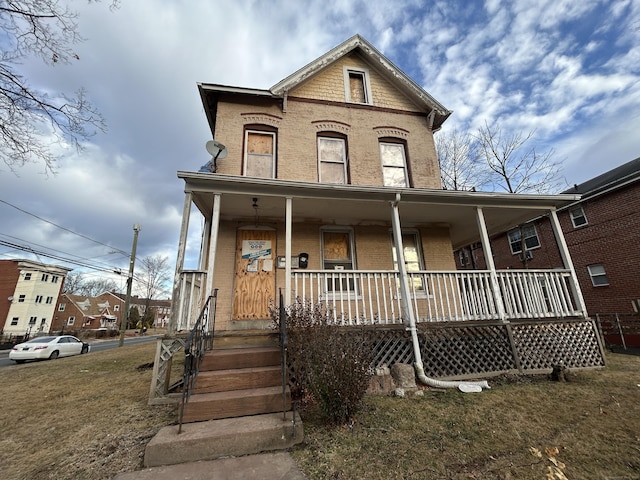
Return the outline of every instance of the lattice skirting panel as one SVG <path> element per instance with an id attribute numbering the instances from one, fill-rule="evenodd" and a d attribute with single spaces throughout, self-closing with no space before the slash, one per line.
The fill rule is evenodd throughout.
<path id="1" fill-rule="evenodd" d="M 525 320 L 504 324 L 499 322 L 475 323 L 423 323 L 418 325 L 419 344 L 426 375 L 433 378 L 446 379 L 464 379 L 504 373 L 547 373 L 557 364 L 573 369 L 604 367 L 605 363 L 603 349 L 596 325 L 592 319 L 576 319 L 572 320 Z M 396 363 L 414 363 L 413 348 L 410 334 L 402 326 L 381 329 L 377 328 L 370 330 L 368 340 L 374 349 L 374 367 L 390 366 Z"/>

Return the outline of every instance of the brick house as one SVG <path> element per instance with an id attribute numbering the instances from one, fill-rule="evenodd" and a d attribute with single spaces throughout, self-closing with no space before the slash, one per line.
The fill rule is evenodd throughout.
<path id="1" fill-rule="evenodd" d="M 587 319 L 583 299 L 555 211 L 578 200 L 576 195 L 521 195 L 443 190 L 433 137 L 452 113 L 358 34 L 266 90 L 204 83 L 197 84 L 214 141 L 207 145 L 213 159 L 198 170 L 178 171 L 185 193 L 168 337 L 158 351 L 151 395 L 161 395 L 168 382 L 162 376 L 169 351 L 180 347 L 173 335 L 190 331 L 203 311 L 214 308 L 210 297 L 215 293 L 215 335 L 272 329 L 269 306 L 277 304 L 280 291 L 286 307 L 300 298 L 325 305 L 340 325 L 373 324 L 391 336 L 410 336 L 390 343 L 404 346 L 386 356 L 386 364 L 404 360 L 414 364 L 421 379 L 424 357 L 428 358 L 427 375 L 443 378 L 464 378 L 486 372 L 546 369 L 559 354 L 569 364 L 602 365 L 594 324 Z M 553 230 L 563 262 L 560 269 L 546 271 L 544 285 L 536 275 L 513 277 L 509 271 L 499 271 L 491 264 L 485 271 L 457 272 L 454 250 L 477 241 L 490 251 L 489 237 L 547 211 L 552 219 Z M 578 337 L 586 343 L 569 348 L 581 358 L 569 359 L 572 354 L 554 343 L 539 320 L 563 322 L 559 328 L 572 344 Z M 475 355 L 459 346 L 481 331 L 493 338 L 488 344 L 503 353 Z M 515 361 L 510 355 L 519 350 L 518 341 L 539 336 L 546 353 Z M 189 223 L 204 224 L 200 245 L 190 245 Z M 200 251 L 197 270 L 184 269 L 187 251 Z M 453 368 L 431 349 L 436 344 L 457 360 Z M 475 366 L 472 357 L 492 358 L 493 365 Z M 456 330 L 453 336 L 431 329 L 435 324 Z M 488 336 L 469 347 L 483 349 Z M 481 330 L 468 330 L 479 321 Z M 455 348 L 449 340 L 459 338 Z"/>
<path id="2" fill-rule="evenodd" d="M 585 304 L 589 315 L 639 312 L 640 288 L 638 281 L 640 254 L 634 247 L 640 234 L 640 157 L 569 189 L 563 193 L 580 194 L 580 199 L 558 209 L 558 216 L 585 300 Z M 523 225 L 526 251 L 523 255 L 520 229 L 515 228 L 491 238 L 494 263 L 498 269 L 537 269 L 562 267 L 562 261 L 553 234 L 548 216 L 541 216 Z M 487 268 L 481 246 L 475 243 L 457 251 L 458 269 Z"/>
<path id="3" fill-rule="evenodd" d="M 38 333 L 48 333 L 54 317 L 56 303 L 62 288 L 65 277 L 71 269 L 55 265 L 50 265 L 28 260 L 0 260 L 0 331 L 4 336 L 21 337 L 28 337 Z"/>
<path id="4" fill-rule="evenodd" d="M 54 320 L 51 327 L 52 332 L 102 329 L 115 330 L 120 329 L 120 321 L 124 307 L 124 302 L 117 294 L 110 292 L 105 292 L 95 297 L 90 297 L 63 293 L 58 300 Z"/>

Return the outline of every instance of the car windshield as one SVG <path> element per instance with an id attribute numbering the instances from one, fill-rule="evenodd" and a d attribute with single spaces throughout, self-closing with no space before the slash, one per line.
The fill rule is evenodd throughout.
<path id="1" fill-rule="evenodd" d="M 49 343 L 57 338 L 58 337 L 36 337 L 24 343 Z"/>

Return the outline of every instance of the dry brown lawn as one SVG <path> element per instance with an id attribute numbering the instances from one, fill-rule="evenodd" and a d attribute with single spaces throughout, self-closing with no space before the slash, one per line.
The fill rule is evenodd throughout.
<path id="1" fill-rule="evenodd" d="M 544 376 L 493 379 L 491 391 L 467 395 L 456 391 L 424 390 L 424 396 L 411 398 L 367 397 L 366 407 L 350 425 L 334 428 L 323 425 L 312 406 L 303 412 L 305 442 L 291 452 L 309 479 L 501 479 L 640 480 L 640 357 L 608 354 L 607 369 L 575 373 L 567 383 L 551 382 Z M 9 480 L 44 479 L 111 479 L 118 472 L 140 469 L 145 445 L 160 428 L 176 421 L 175 407 L 153 407 L 146 405 L 152 371 L 138 371 L 136 367 L 153 359 L 156 346 L 149 344 L 57 360 L 0 368 L 0 390 L 3 400 L 0 412 L 0 478 Z"/>

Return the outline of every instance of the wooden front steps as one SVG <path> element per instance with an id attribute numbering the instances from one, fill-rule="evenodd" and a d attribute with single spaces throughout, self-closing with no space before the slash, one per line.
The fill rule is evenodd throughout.
<path id="1" fill-rule="evenodd" d="M 187 423 L 286 411 L 291 410 L 291 400 L 288 386 L 283 400 L 281 368 L 281 354 L 279 348 L 266 346 L 252 347 L 222 348 L 216 349 L 214 345 L 214 350 L 206 354 L 202 362 L 201 369 L 196 381 L 195 387 L 183 414 L 183 423 Z"/>

